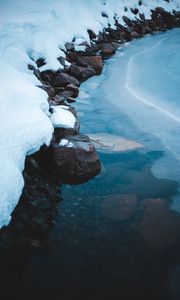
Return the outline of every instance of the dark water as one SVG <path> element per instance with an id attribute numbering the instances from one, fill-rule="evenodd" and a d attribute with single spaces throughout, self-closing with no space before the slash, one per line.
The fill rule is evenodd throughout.
<path id="1" fill-rule="evenodd" d="M 81 299 L 164 299 L 173 300 L 180 299 L 180 215 L 171 208 L 173 196 L 178 193 L 178 183 L 169 179 L 156 178 L 152 171 L 153 166 L 167 155 L 161 146 L 159 150 L 152 146 L 161 144 L 158 138 L 152 137 L 150 133 L 140 131 L 134 123 L 122 112 L 104 103 L 105 90 L 101 89 L 101 97 L 91 90 L 88 100 L 80 100 L 78 107 L 83 124 L 82 131 L 91 133 L 104 132 L 110 134 L 123 135 L 146 144 L 143 149 L 117 153 L 99 152 L 103 166 L 101 174 L 94 179 L 82 185 L 63 185 L 62 190 L 62 200 L 55 209 L 50 205 L 47 210 L 52 211 L 51 217 L 53 225 L 46 236 L 46 241 L 43 245 L 39 244 L 37 239 L 34 247 L 25 247 L 20 238 L 27 233 L 20 229 L 18 236 L 9 235 L 9 240 L 13 239 L 13 243 L 6 238 L 6 243 L 0 253 L 0 294 L 2 299 L 73 299 L 77 296 Z M 99 79 L 92 79 L 99 81 L 101 86 L 106 74 Z M 88 91 L 85 86 L 84 91 Z"/>

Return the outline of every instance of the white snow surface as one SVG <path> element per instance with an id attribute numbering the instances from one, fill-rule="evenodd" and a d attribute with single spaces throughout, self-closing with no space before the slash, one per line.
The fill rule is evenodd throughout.
<path id="1" fill-rule="evenodd" d="M 160 6 L 164 7 L 167 11 L 179 10 L 180 0 L 171 0 L 169 3 L 163 0 L 143 0 L 143 5 L 138 6 L 138 0 L 36 0 L 25 1 L 21 0 L 0 0 L 0 7 L 0 111 L 1 115 L 0 120 L 0 210 L 0 227 L 8 224 L 11 218 L 11 214 L 16 205 L 21 194 L 24 183 L 22 173 L 24 166 L 25 156 L 38 150 L 43 143 L 49 144 L 53 131 L 53 127 L 51 121 L 55 124 L 57 120 L 54 120 L 55 115 L 49 119 L 48 106 L 45 92 L 36 87 L 39 82 L 26 67 L 29 62 L 35 66 L 35 61 L 41 57 L 45 58 L 47 64 L 40 69 L 56 69 L 63 68 L 60 64 L 57 58 L 64 55 L 63 49 L 66 42 L 71 42 L 75 36 L 75 46 L 78 47 L 84 41 L 89 42 L 87 29 L 92 29 L 97 33 L 109 24 L 113 27 L 115 15 L 123 25 L 122 16 L 126 15 L 131 18 L 136 18 L 130 11 L 130 7 L 138 7 L 141 13 L 145 14 L 146 18 L 150 18 L 150 9 Z M 102 17 L 101 12 L 107 13 L 108 18 Z M 124 10 L 124 5 L 129 9 L 126 13 Z M 59 124 L 63 121 L 58 119 Z"/>
<path id="2" fill-rule="evenodd" d="M 53 111 L 52 116 L 51 114 L 50 119 L 52 123 L 55 128 L 74 128 L 76 120 L 73 114 L 65 108 L 61 106 L 54 106 L 52 107 L 51 107 Z"/>

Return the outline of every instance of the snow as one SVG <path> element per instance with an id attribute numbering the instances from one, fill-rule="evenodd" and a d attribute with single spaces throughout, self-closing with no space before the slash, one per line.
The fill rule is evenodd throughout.
<path id="1" fill-rule="evenodd" d="M 52 106 L 51 109 L 52 107 L 53 112 L 51 116 L 50 115 L 50 119 L 52 123 L 55 128 L 59 127 L 62 128 L 74 128 L 76 120 L 73 114 L 65 108 L 61 106 Z"/>
<path id="2" fill-rule="evenodd" d="M 59 144 L 59 146 L 70 148 L 71 148 L 75 145 L 74 144 L 66 139 L 62 139 Z"/>
<path id="3" fill-rule="evenodd" d="M 18 202 L 24 184 L 22 174 L 26 155 L 34 152 L 38 150 L 42 144 L 50 142 L 53 130 L 53 126 L 61 126 L 73 127 L 75 123 L 75 119 L 73 115 L 65 109 L 54 108 L 54 114 L 49 118 L 48 105 L 45 92 L 35 86 L 40 84 L 27 67 L 29 63 L 36 66 L 35 61 L 41 57 L 45 57 L 46 63 L 40 70 L 64 68 L 57 59 L 60 55 L 64 57 L 65 43 L 70 42 L 75 38 L 75 47 L 81 47 L 76 49 L 83 49 L 81 43 L 85 41 L 89 42 L 89 37 L 86 29 L 91 29 L 97 33 L 109 24 L 114 27 L 114 13 L 122 24 L 122 16 L 126 15 L 131 18 L 136 18 L 130 11 L 130 7 L 137 7 L 138 0 L 93 0 L 89 1 L 83 0 L 33 0 L 29 1 L 15 0 L 0 0 L 0 54 L 0 110 L 1 114 L 0 129 L 0 213 L 0 227 L 9 224 L 11 213 Z M 161 6 L 170 11 L 174 9 L 178 10 L 180 5 L 180 0 L 175 0 L 168 3 L 163 0 L 144 0 L 142 6 L 138 6 L 141 13 L 145 13 L 146 18 L 150 17 L 150 9 Z M 101 15 L 102 11 L 108 15 L 107 19 Z M 126 13 L 124 10 L 124 5 L 129 9 Z"/>

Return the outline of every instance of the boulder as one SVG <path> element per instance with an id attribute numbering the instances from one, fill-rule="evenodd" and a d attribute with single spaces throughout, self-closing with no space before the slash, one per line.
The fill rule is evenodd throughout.
<path id="1" fill-rule="evenodd" d="M 96 74 L 101 74 L 103 67 L 103 61 L 101 56 L 99 55 L 95 56 L 87 56 L 83 57 L 83 60 L 84 62 L 95 70 Z"/>
<path id="2" fill-rule="evenodd" d="M 71 75 L 75 76 L 80 81 L 84 81 L 93 76 L 97 74 L 96 73 L 95 70 L 91 67 L 81 67 L 76 64 L 72 64 L 69 71 Z"/>
<path id="3" fill-rule="evenodd" d="M 77 135 L 75 136 L 66 136 L 58 143 L 52 143 L 48 150 L 49 154 L 47 157 L 52 164 L 52 170 L 56 177 L 65 180 L 66 182 L 70 182 L 75 183 L 84 182 L 93 177 L 99 173 L 101 169 L 101 164 L 98 156 L 94 147 L 87 136 L 81 135 Z"/>
<path id="4" fill-rule="evenodd" d="M 53 76 L 52 83 L 53 87 L 66 86 L 72 83 L 73 85 L 74 83 L 74 85 L 79 87 L 80 84 L 78 80 L 74 77 L 69 74 L 62 72 L 57 73 L 54 77 Z"/>
<path id="5" fill-rule="evenodd" d="M 67 91 L 72 91 L 73 93 L 73 97 L 76 97 L 74 98 L 78 97 L 79 93 L 79 90 L 77 86 L 72 83 L 66 86 L 66 88 Z"/>
<path id="6" fill-rule="evenodd" d="M 110 43 L 103 43 L 100 45 L 101 53 L 105 56 L 110 56 L 114 54 L 116 50 L 116 48 Z"/>

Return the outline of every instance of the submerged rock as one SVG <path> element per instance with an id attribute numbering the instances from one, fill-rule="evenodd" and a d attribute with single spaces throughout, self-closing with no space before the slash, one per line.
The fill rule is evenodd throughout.
<path id="1" fill-rule="evenodd" d="M 113 220 L 119 221 L 123 221 L 128 219 L 132 217 L 134 214 L 136 210 L 137 206 L 137 197 L 134 195 L 127 194 L 125 195 L 111 195 L 106 198 L 103 202 L 101 206 L 103 215 Z"/>
<path id="2" fill-rule="evenodd" d="M 133 150 L 138 148 L 142 148 L 143 146 L 143 145 L 137 142 L 126 139 L 125 138 L 114 135 L 103 133 L 99 133 L 95 134 L 90 134 L 89 136 L 91 140 L 97 149 L 104 152 L 121 152 L 129 150 Z"/>
<path id="3" fill-rule="evenodd" d="M 180 215 L 176 212 L 168 207 L 168 202 L 164 199 L 147 199 L 145 202 L 145 209 L 144 216 L 139 228 L 140 233 L 143 238 L 149 247 L 155 250 L 160 250 L 172 245 L 173 245 L 180 236 Z"/>

